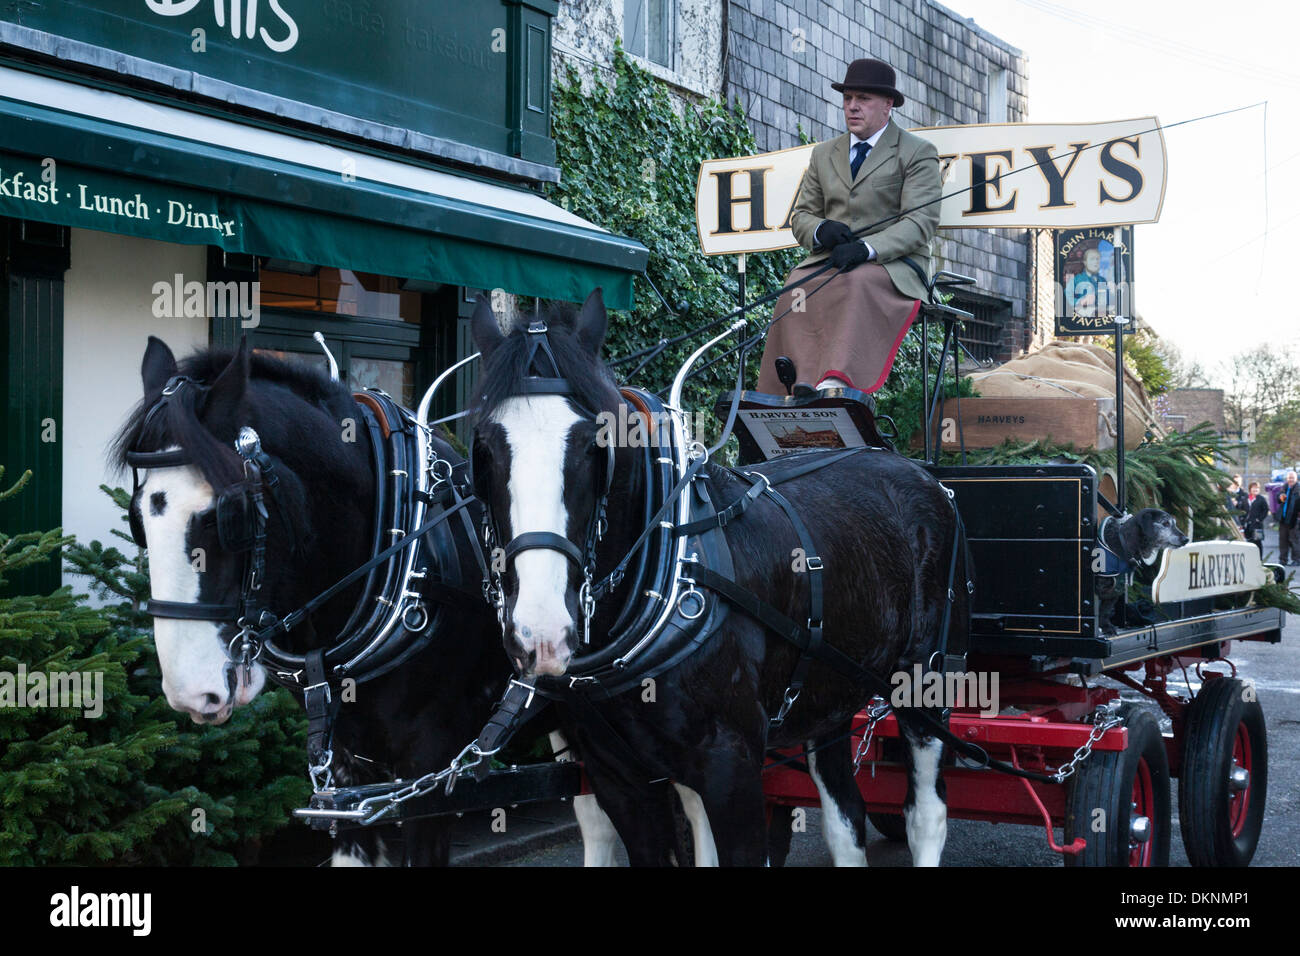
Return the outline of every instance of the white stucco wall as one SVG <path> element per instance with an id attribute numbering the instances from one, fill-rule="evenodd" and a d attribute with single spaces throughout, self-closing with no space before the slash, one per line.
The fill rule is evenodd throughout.
<path id="1" fill-rule="evenodd" d="M 96 539 L 117 545 L 124 544 L 109 533 L 118 523 L 119 510 L 99 489 L 100 483 L 130 488 L 130 474 L 113 473 L 105 461 L 108 443 L 142 393 L 140 366 L 148 335 L 158 335 L 180 357 L 208 343 L 208 318 L 156 318 L 153 314 L 153 284 L 181 273 L 186 280 L 206 280 L 206 249 L 74 228 L 71 237 L 71 266 L 65 277 L 64 344 L 64 403 L 62 421 L 64 531 L 86 542 Z M 65 581 L 79 591 L 86 590 L 87 580 L 65 574 Z"/>
<path id="2" fill-rule="evenodd" d="M 633 58 L 657 77 L 666 81 L 685 93 L 715 97 L 720 96 L 722 83 L 722 0 L 676 0 L 674 32 L 676 50 L 675 69 L 669 69 L 639 57 Z M 612 77 L 605 69 L 612 63 L 615 39 L 624 35 L 625 0 L 565 0 L 552 23 L 554 66 L 558 73 L 563 63 L 571 63 L 584 78 L 584 86 L 598 70 L 602 82 L 609 83 Z"/>

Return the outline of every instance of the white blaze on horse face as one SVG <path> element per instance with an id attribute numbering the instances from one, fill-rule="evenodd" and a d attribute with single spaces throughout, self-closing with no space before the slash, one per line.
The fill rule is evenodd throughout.
<path id="1" fill-rule="evenodd" d="M 170 706 L 180 712 L 189 713 L 196 723 L 223 723 L 236 705 L 248 703 L 260 690 L 266 678 L 261 665 L 254 665 L 249 680 L 238 683 L 235 702 L 231 702 L 226 675 L 227 656 L 219 633 L 219 623 L 155 617 L 154 630 L 162 677 L 162 686 Z M 213 490 L 194 466 L 179 466 L 145 472 L 138 504 L 149 550 L 151 593 L 155 600 L 188 603 L 199 601 L 200 577 L 187 546 L 186 537 L 191 516 L 212 506 L 214 499 Z M 160 514 L 155 514 L 152 498 L 160 493 L 164 496 Z"/>
<path id="2" fill-rule="evenodd" d="M 515 537 L 528 532 L 551 532 L 565 537 L 569 518 L 564 503 L 564 467 L 570 429 L 581 420 L 562 396 L 531 396 L 506 399 L 493 417 L 502 428 L 511 453 L 509 485 L 510 531 Z M 538 548 L 521 552 L 513 558 L 518 588 L 511 616 L 515 637 L 525 653 L 536 652 L 534 673 L 560 675 L 566 671 L 571 655 L 566 636 L 575 626 L 565 602 L 568 586 L 568 559 L 558 551 Z"/>

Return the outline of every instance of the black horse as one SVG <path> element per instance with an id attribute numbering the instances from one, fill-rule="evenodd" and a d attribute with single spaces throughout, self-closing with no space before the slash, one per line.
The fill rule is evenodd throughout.
<path id="1" fill-rule="evenodd" d="M 210 511 L 222 492 L 244 478 L 243 463 L 232 447 L 242 425 L 256 429 L 280 484 L 267 523 L 265 579 L 258 594 L 262 604 L 280 617 L 303 604 L 370 559 L 376 496 L 371 441 L 361 409 L 348 389 L 318 370 L 239 350 L 201 350 L 178 365 L 168 346 L 151 336 L 142 365 L 144 399 L 120 431 L 114 450 L 118 464 L 127 465 L 127 452 L 182 448 L 190 464 L 146 470 L 131 507 L 149 545 L 153 599 L 208 604 L 232 604 L 242 587 L 242 556 L 225 551 L 212 524 L 190 519 Z M 498 643 L 499 623 L 482 599 L 448 611 L 429 643 L 402 666 L 355 687 L 355 700 L 344 697 L 333 731 L 334 781 L 343 786 L 414 777 L 447 764 L 477 734 L 510 673 Z M 234 623 L 157 617 L 155 635 L 168 703 L 200 723 L 224 723 L 236 706 L 248 703 L 264 685 L 267 671 L 259 664 L 235 668 L 226 653 L 235 631 Z M 342 831 L 334 857 L 335 864 L 444 865 L 448 858 L 448 825 L 435 818 L 391 826 Z M 360 581 L 320 607 L 285 638 L 286 649 L 298 653 L 329 644 L 345 626 L 364 584 Z M 160 415 L 145 423 L 167 383 L 180 374 L 191 380 Z M 454 535 L 462 567 L 478 568 L 467 532 Z M 463 461 L 446 442 L 433 438 L 440 459 L 454 463 Z M 193 560 L 201 547 L 203 563 Z"/>
<path id="2" fill-rule="evenodd" d="M 664 864 L 671 859 L 671 828 L 656 812 L 668 777 L 700 797 L 722 864 L 762 865 L 766 832 L 761 772 L 767 748 L 803 745 L 810 750 L 809 767 L 822 795 L 826 836 L 837 863 L 865 863 L 865 805 L 854 782 L 847 729 L 871 694 L 819 661 L 811 665 L 803 690 L 778 730 L 768 733 L 801 652 L 767 633 L 751 616 L 733 612 L 699 649 L 658 677 L 654 695 L 630 693 L 563 707 L 601 806 L 610 814 L 634 864 Z M 598 289 L 578 311 L 556 311 L 543 317 L 553 368 L 535 368 L 536 344 L 523 323 L 505 337 L 485 302 L 473 317 L 473 333 L 484 362 L 476 403 L 473 463 L 475 487 L 509 556 L 502 579 L 506 651 L 525 678 L 564 674 L 579 644 L 583 547 L 596 540 L 594 579 L 605 577 L 642 532 L 648 489 L 634 449 L 618 447 L 611 458 L 598 440 L 597 418 L 616 420 L 622 398 L 599 355 L 608 322 Z M 949 496 L 937 481 L 911 460 L 884 451 L 855 454 L 778 486 L 806 525 L 825 564 L 825 643 L 882 678 L 909 661 L 927 661 L 938 646 L 954 560 L 957 581 L 966 582 L 965 549 Z M 809 614 L 809 589 L 792 553 L 800 541 L 782 509 L 764 494 L 724 530 L 739 585 L 798 622 Z M 946 805 L 939 767 L 944 747 L 911 710 L 898 711 L 910 781 L 904 814 L 914 863 L 936 866 L 946 837 Z M 753 484 L 729 469 L 707 464 L 702 473 L 718 506 L 741 497 Z M 603 644 L 631 585 L 627 580 L 598 603 L 591 624 L 591 651 Z M 948 634 L 964 634 L 970 617 L 966 587 L 957 587 Z M 592 534 L 607 481 L 608 529 L 602 538 Z M 779 461 L 751 469 L 777 482 L 785 465 Z M 543 375 L 537 389 L 525 381 Z"/>

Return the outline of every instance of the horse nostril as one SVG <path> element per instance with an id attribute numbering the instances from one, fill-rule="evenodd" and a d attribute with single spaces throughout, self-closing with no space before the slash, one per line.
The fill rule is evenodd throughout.
<path id="1" fill-rule="evenodd" d="M 215 710 L 221 705 L 221 699 L 216 693 L 206 693 L 204 696 L 204 703 L 208 710 Z"/>

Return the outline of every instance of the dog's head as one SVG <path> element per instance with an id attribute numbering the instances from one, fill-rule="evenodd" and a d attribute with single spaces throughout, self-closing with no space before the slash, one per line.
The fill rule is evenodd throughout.
<path id="1" fill-rule="evenodd" d="M 1149 565 L 1154 563 L 1162 549 L 1168 547 L 1182 547 L 1190 540 L 1178 529 L 1172 516 L 1160 509 L 1146 508 L 1117 522 L 1117 529 L 1121 550 L 1121 556 L 1130 561 L 1140 560 Z"/>

